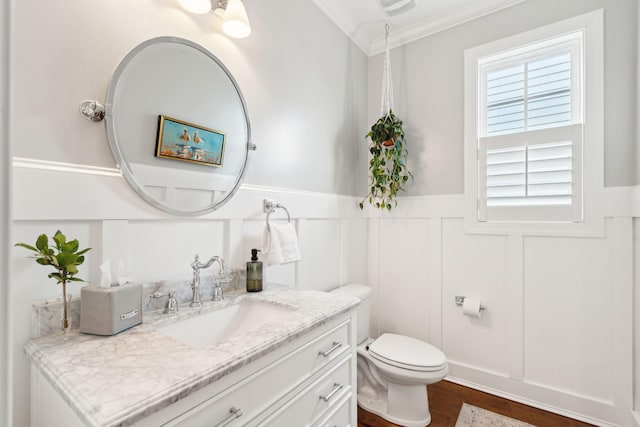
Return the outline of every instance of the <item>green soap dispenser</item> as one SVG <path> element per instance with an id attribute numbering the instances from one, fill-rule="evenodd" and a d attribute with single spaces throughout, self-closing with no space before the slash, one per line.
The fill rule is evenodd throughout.
<path id="1" fill-rule="evenodd" d="M 262 261 L 259 261 L 257 254 L 260 251 L 257 249 L 252 249 L 251 252 L 252 256 L 250 261 L 246 263 L 246 288 L 247 292 L 259 292 L 263 290 L 263 265 Z"/>

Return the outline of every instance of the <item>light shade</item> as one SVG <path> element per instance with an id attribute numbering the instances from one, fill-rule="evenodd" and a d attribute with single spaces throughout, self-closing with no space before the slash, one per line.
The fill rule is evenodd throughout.
<path id="1" fill-rule="evenodd" d="M 189 12 L 196 14 L 205 14 L 211 11 L 211 0 L 177 0 L 181 7 Z"/>
<path id="2" fill-rule="evenodd" d="M 226 9 L 222 26 L 223 31 L 229 36 L 235 38 L 244 38 L 250 35 L 251 29 L 247 14 L 243 4 L 241 0 L 229 0 Z"/>

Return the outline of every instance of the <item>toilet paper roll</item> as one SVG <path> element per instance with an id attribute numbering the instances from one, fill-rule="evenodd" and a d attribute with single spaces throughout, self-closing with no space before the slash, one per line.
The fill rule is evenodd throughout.
<path id="1" fill-rule="evenodd" d="M 465 298 L 463 302 L 462 310 L 463 308 L 463 314 L 472 317 L 480 317 L 481 311 L 481 305 L 480 301 L 475 299 L 469 298 Z"/>

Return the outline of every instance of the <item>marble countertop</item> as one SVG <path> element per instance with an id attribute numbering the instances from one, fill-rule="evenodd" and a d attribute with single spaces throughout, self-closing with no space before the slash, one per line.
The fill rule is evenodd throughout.
<path id="1" fill-rule="evenodd" d="M 268 289 L 259 293 L 240 292 L 227 296 L 223 302 L 208 302 L 199 308 L 181 306 L 178 314 L 173 316 L 155 312 L 145 315 L 142 324 L 114 336 L 103 337 L 72 332 L 65 341 L 61 335 L 52 335 L 31 340 L 25 346 L 25 353 L 32 363 L 53 386 L 84 423 L 90 426 L 120 426 L 129 425 L 220 379 L 297 337 L 349 310 L 360 302 L 355 298 L 340 296 L 318 291 L 291 289 Z M 257 299 L 297 309 L 284 321 L 273 322 L 265 321 L 257 332 L 243 336 L 239 335 L 205 348 L 194 348 L 181 343 L 155 329 L 159 326 L 227 306 L 246 299 Z"/>

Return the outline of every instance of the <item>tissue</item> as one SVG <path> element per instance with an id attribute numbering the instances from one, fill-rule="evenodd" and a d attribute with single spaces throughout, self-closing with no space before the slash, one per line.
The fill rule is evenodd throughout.
<path id="1" fill-rule="evenodd" d="M 111 260 L 107 259 L 100 266 L 101 275 L 99 287 L 102 288 L 109 288 L 111 285 L 111 268 L 110 261 Z"/>
<path id="2" fill-rule="evenodd" d="M 118 285 L 123 285 L 131 281 L 131 279 L 130 275 L 126 269 L 123 261 L 121 259 L 118 264 L 117 275 L 117 281 Z"/>

